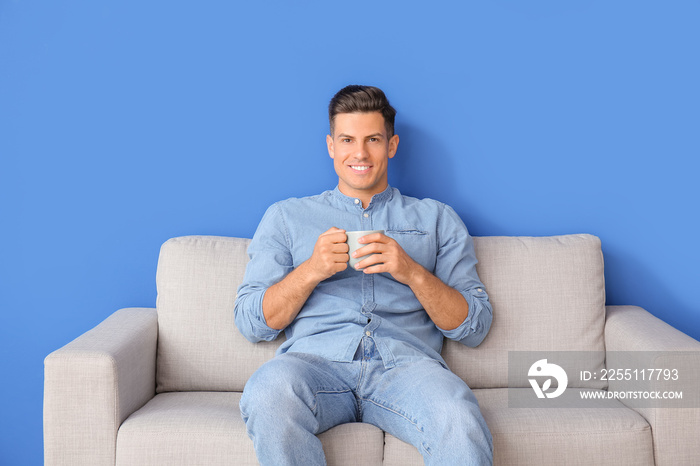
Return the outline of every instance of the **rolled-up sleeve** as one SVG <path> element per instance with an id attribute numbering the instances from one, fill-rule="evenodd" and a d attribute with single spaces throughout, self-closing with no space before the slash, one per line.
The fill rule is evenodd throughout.
<path id="1" fill-rule="evenodd" d="M 472 239 L 466 227 L 455 211 L 445 204 L 438 220 L 438 252 L 435 275 L 448 285 L 460 292 L 468 303 L 469 309 L 467 317 L 457 328 L 450 330 L 445 330 L 438 327 L 445 337 L 458 341 L 467 346 L 474 347 L 480 344 L 486 336 L 490 328 L 493 316 L 493 312 L 485 287 L 479 278 L 476 269 L 477 260 Z"/>
<path id="2" fill-rule="evenodd" d="M 268 209 L 260 223 L 248 248 L 249 261 L 243 281 L 238 289 L 234 310 L 236 326 L 246 339 L 253 342 L 274 340 L 281 331 L 268 326 L 264 317 L 262 304 L 264 296 L 268 288 L 283 279 L 293 268 L 292 258 L 288 246 L 288 235 L 277 204 Z"/>
<path id="3" fill-rule="evenodd" d="M 486 336 L 490 328 L 492 321 L 492 308 L 487 295 L 483 288 L 461 291 L 469 306 L 469 312 L 467 317 L 457 328 L 450 330 L 439 329 L 448 338 L 458 341 L 463 344 L 470 347 L 475 347 L 479 345 Z"/>

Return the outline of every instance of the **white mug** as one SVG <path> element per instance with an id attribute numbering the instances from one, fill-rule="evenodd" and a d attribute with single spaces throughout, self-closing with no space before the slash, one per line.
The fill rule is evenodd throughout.
<path id="1" fill-rule="evenodd" d="M 368 235 L 375 233 L 379 233 L 383 234 L 386 232 L 383 230 L 366 230 L 364 231 L 346 231 L 347 239 L 347 243 L 349 247 L 348 253 L 350 257 L 348 264 L 348 266 L 354 269 L 356 264 L 360 261 L 364 259 L 374 254 L 369 254 L 361 257 L 355 258 L 351 255 L 358 249 L 366 245 L 358 243 L 359 238 Z"/>

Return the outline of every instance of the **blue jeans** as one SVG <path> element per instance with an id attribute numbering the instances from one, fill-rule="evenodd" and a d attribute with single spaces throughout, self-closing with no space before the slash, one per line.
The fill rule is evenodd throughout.
<path id="1" fill-rule="evenodd" d="M 245 386 L 240 406 L 249 436 L 253 440 L 258 460 L 263 465 L 325 465 L 325 458 L 321 443 L 316 435 L 342 423 L 357 422 L 370 423 L 419 449 L 426 465 L 484 465 L 493 463 L 492 437 L 471 390 L 460 378 L 430 358 L 386 370 L 371 337 L 364 337 L 352 363 L 335 362 L 310 354 L 286 353 L 273 358 L 256 371 Z"/>

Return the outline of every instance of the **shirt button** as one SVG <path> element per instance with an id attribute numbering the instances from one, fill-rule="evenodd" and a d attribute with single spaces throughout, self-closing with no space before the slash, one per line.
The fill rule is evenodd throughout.
<path id="1" fill-rule="evenodd" d="M 478 288 L 477 291 L 479 292 L 483 292 L 483 289 L 482 288 Z"/>
<path id="2" fill-rule="evenodd" d="M 366 331 L 365 333 L 367 337 L 371 336 L 371 332 L 370 331 Z"/>
<path id="3" fill-rule="evenodd" d="M 360 200 L 359 199 L 355 199 L 354 202 L 355 204 L 359 204 L 360 202 Z"/>
<path id="4" fill-rule="evenodd" d="M 369 217 L 369 214 L 368 213 L 364 213 L 364 217 L 367 218 Z"/>

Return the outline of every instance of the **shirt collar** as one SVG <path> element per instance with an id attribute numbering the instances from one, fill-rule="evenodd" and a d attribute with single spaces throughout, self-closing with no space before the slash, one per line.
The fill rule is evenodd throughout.
<path id="1" fill-rule="evenodd" d="M 387 202 L 393 198 L 394 190 L 389 184 L 385 190 L 372 196 L 369 206 L 373 206 L 381 204 Z M 351 197 L 344 194 L 340 191 L 338 185 L 332 192 L 333 196 L 341 202 L 341 203 L 346 204 L 356 205 L 358 203 L 355 202 L 357 198 Z"/>

